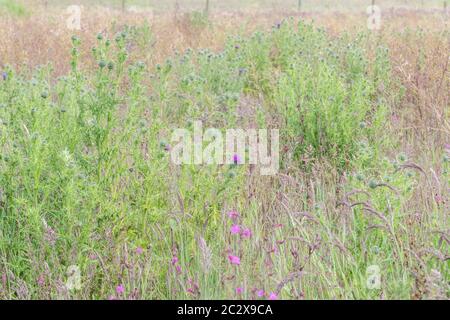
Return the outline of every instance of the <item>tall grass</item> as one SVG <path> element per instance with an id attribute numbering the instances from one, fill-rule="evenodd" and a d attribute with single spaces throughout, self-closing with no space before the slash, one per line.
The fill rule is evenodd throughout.
<path id="1" fill-rule="evenodd" d="M 0 87 L 0 298 L 165 299 L 268 299 L 311 299 L 448 298 L 448 208 L 445 202 L 449 168 L 448 148 L 436 148 L 432 169 L 422 168 L 408 149 L 400 153 L 402 142 L 390 122 L 406 92 L 391 65 L 390 51 L 371 34 L 333 37 L 310 24 L 288 20 L 248 36 L 230 36 L 220 51 L 190 48 L 173 54 L 155 67 L 138 60 L 135 53 L 154 39 L 149 28 L 123 26 L 113 35 L 98 33 L 91 54 L 91 68 L 84 67 L 81 47 L 87 39 L 71 38 L 70 72 L 55 80 L 51 64 L 27 72 L 5 67 Z M 176 166 L 170 162 L 170 135 L 173 128 L 192 128 L 193 120 L 202 120 L 205 127 L 229 128 L 238 127 L 280 128 L 282 132 L 282 170 L 274 177 L 259 177 L 250 165 L 199 166 L 195 165 Z M 66 283 L 73 265 L 80 269 L 81 289 L 68 290 Z M 381 270 L 381 287 L 370 289 L 367 272 L 375 264 Z M 209 22 L 200 27 L 211 28 Z"/>

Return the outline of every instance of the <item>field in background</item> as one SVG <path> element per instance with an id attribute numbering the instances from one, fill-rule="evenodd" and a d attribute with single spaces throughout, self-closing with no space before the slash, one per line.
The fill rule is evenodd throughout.
<path id="1" fill-rule="evenodd" d="M 203 1 L 180 1 L 180 10 L 175 10 L 174 1 L 127 1 L 128 5 L 152 6 L 154 11 L 122 12 L 120 1 L 109 1 L 103 6 L 88 7 L 102 1 L 71 1 L 66 4 L 84 3 L 80 30 L 68 30 L 64 1 L 20 1 L 0 0 L 0 227 L 0 299 L 50 298 L 113 299 L 270 299 L 446 299 L 450 298 L 449 238 L 450 126 L 449 17 L 443 10 L 443 1 L 375 1 L 382 8 L 381 30 L 368 30 L 366 9 L 370 1 L 340 1 L 337 8 L 329 1 L 304 1 L 301 13 L 295 1 L 210 1 L 210 13 L 203 13 Z M 173 128 L 192 128 L 192 121 L 201 119 L 208 128 L 280 128 L 281 170 L 276 176 L 262 177 L 253 165 L 175 166 L 170 161 L 170 133 Z"/>
<path id="2" fill-rule="evenodd" d="M 368 6 L 372 4 L 372 0 L 345 0 L 341 1 L 323 0 L 228 0 L 168 0 L 164 1 L 152 0 L 19 0 L 18 2 L 28 7 L 32 6 L 57 7 L 66 7 L 70 5 L 99 6 L 109 7 L 119 9 L 130 7 L 147 8 L 151 8 L 158 13 L 162 13 L 173 10 L 177 6 L 182 10 L 195 10 L 199 11 L 203 10 L 208 6 L 212 12 L 233 11 L 278 10 L 276 11 L 299 10 L 310 12 L 365 12 Z M 398 8 L 403 8 L 419 10 L 442 10 L 448 4 L 447 0 L 376 0 L 375 4 L 385 9 Z"/>

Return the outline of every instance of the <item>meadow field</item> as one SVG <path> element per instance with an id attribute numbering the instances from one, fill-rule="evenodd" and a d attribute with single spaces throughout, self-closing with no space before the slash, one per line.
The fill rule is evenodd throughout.
<path id="1" fill-rule="evenodd" d="M 62 0 L 0 0 L 0 299 L 240 299 L 263 300 L 334 299 L 450 299 L 450 11 L 446 1 L 370 0 L 319 1 L 275 0 L 184 0 L 174 1 L 138 0 Z M 251 146 L 230 151 L 217 163 L 196 162 L 198 153 L 194 146 L 194 162 L 181 164 L 174 161 L 176 128 L 195 135 L 200 123 L 204 129 L 215 128 L 218 136 L 235 128 L 237 142 L 249 130 L 278 132 L 279 146 L 272 137 L 267 146 L 277 170 L 265 173 L 261 153 L 253 163 Z"/>

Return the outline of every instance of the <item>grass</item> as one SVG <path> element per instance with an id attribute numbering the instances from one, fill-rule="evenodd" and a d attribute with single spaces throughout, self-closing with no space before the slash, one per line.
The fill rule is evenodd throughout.
<path id="1" fill-rule="evenodd" d="M 12 15 L 17 17 L 21 17 L 25 16 L 29 13 L 28 12 L 24 6 L 11 0 L 1 0 L 0 3 L 0 12 Z"/>
<path id="2" fill-rule="evenodd" d="M 23 41 L 13 47 L 6 23 L 0 27 L 5 30 L 0 99 L 0 299 L 267 299 L 271 296 L 280 299 L 449 299 L 449 226 L 448 211 L 449 155 L 448 32 L 434 14 L 422 13 L 419 20 L 412 12 L 387 21 L 384 29 L 374 33 L 360 27 L 360 32 L 344 32 L 365 23 L 365 16 L 344 26 L 338 17 L 317 15 L 315 24 L 298 18 L 279 19 L 261 14 L 256 17 L 158 16 L 152 23 L 128 14 L 105 16 L 106 29 L 100 26 L 95 12 L 87 16 L 89 28 L 73 36 L 67 32 L 58 35 L 42 32 L 60 23 L 37 15 L 22 21 L 12 20 Z M 260 176 L 254 167 L 246 165 L 174 165 L 170 160 L 170 136 L 173 128 L 189 128 L 200 118 L 206 128 L 280 128 L 281 171 L 276 176 Z M 78 289 L 67 289 L 73 270 L 78 270 L 81 282 Z M 371 289 L 372 273 L 380 270 L 381 286 Z M 37 66 L 23 58 L 32 52 L 45 63 Z M 428 24 L 427 30 L 413 26 L 421 21 Z M 27 35 L 28 22 L 34 26 L 35 33 Z M 240 258 L 240 265 L 230 263 L 233 256 Z M 397 29 L 412 22 L 412 28 Z M 53 50 L 36 49 L 46 45 Z"/>
<path id="3" fill-rule="evenodd" d="M 209 8 L 213 11 L 232 10 L 258 10 L 262 9 L 279 10 L 297 10 L 299 7 L 299 0 L 230 0 L 224 1 L 210 0 Z M 341 12 L 358 11 L 365 12 L 367 6 L 371 5 L 372 1 L 350 0 L 339 1 L 327 0 L 301 0 L 301 10 L 308 11 L 336 11 Z M 158 11 L 169 11 L 173 9 L 178 1 L 180 8 L 188 10 L 204 10 L 206 7 L 206 0 L 168 0 L 163 2 L 155 0 L 125 0 L 125 6 L 151 7 Z M 375 3 L 383 8 L 388 8 L 395 7 L 399 8 L 403 7 L 418 9 L 442 9 L 444 5 L 445 0 L 430 0 L 426 1 L 418 0 L 411 0 L 407 1 L 399 0 L 376 0 Z M 117 8 L 122 8 L 123 0 L 77 0 L 76 3 L 87 6 L 92 5 L 107 6 Z M 74 3 L 67 0 L 47 0 L 48 6 L 67 6 Z M 26 2 L 30 0 L 20 0 Z"/>

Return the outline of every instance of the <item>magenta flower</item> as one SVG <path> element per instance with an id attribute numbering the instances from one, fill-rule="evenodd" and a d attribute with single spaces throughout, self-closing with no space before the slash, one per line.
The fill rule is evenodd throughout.
<path id="1" fill-rule="evenodd" d="M 236 256 L 230 255 L 229 254 L 228 258 L 231 264 L 236 265 L 240 265 L 240 258 Z"/>
<path id="2" fill-rule="evenodd" d="M 141 255 L 143 252 L 143 248 L 139 247 L 137 247 L 136 250 L 136 254 Z"/>
<path id="3" fill-rule="evenodd" d="M 245 238 L 250 238 L 252 237 L 252 233 L 250 229 L 249 228 L 245 228 L 242 232 L 242 236 Z"/>
<path id="4" fill-rule="evenodd" d="M 446 143 L 444 146 L 444 149 L 448 151 L 450 151 L 450 144 Z"/>
<path id="5" fill-rule="evenodd" d="M 232 211 L 228 212 L 228 217 L 233 220 L 237 219 L 239 217 L 239 213 L 236 211 Z"/>
<path id="6" fill-rule="evenodd" d="M 256 293 L 258 297 L 263 297 L 265 294 L 264 290 L 262 289 L 259 290 L 258 289 Z"/>
<path id="7" fill-rule="evenodd" d="M 178 274 L 180 274 L 182 270 L 181 267 L 182 266 L 176 265 L 176 270 Z"/>
<path id="8" fill-rule="evenodd" d="M 119 295 L 123 294 L 125 290 L 124 286 L 121 284 L 117 286 L 116 289 L 116 293 Z"/>
<path id="9" fill-rule="evenodd" d="M 192 288 L 188 288 L 187 291 L 188 293 L 193 294 L 194 294 L 194 289 Z"/>
<path id="10" fill-rule="evenodd" d="M 268 299 L 271 300 L 277 300 L 278 298 L 277 294 L 273 292 L 271 293 L 270 294 Z"/>
<path id="11" fill-rule="evenodd" d="M 241 159 L 239 155 L 238 154 L 234 154 L 233 157 L 233 163 L 236 165 L 241 163 Z"/>
<path id="12" fill-rule="evenodd" d="M 230 230 L 231 234 L 236 235 L 234 234 L 239 234 L 241 231 L 241 229 L 239 225 L 233 225 Z"/>
<path id="13" fill-rule="evenodd" d="M 236 294 L 239 295 L 243 293 L 243 288 L 241 287 L 237 287 L 236 290 Z"/>
<path id="14" fill-rule="evenodd" d="M 171 261 L 172 265 L 176 265 L 178 262 L 179 261 L 177 256 L 173 256 L 172 260 Z"/>

